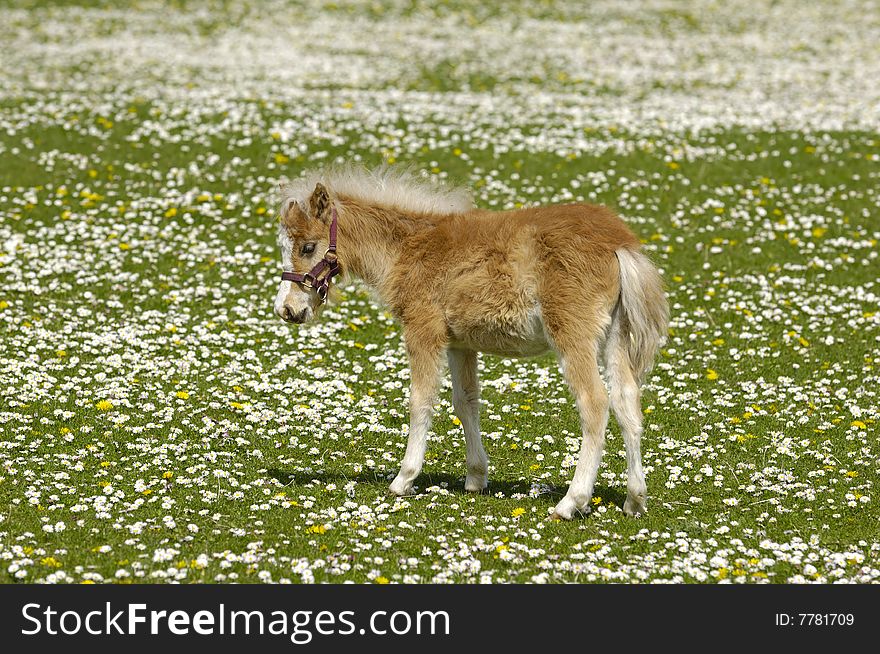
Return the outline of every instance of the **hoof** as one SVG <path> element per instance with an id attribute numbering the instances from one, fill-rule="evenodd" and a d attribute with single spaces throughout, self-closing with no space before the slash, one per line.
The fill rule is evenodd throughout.
<path id="1" fill-rule="evenodd" d="M 481 494 L 486 491 L 488 484 L 488 480 L 485 478 L 476 478 L 468 476 L 466 478 L 464 487 L 467 492 Z"/>
<path id="2" fill-rule="evenodd" d="M 393 496 L 400 497 L 408 496 L 414 494 L 412 481 L 408 483 L 397 478 L 392 483 L 389 487 L 389 494 Z"/>
<path id="3" fill-rule="evenodd" d="M 562 516 L 561 516 L 555 511 L 553 511 L 549 516 L 548 520 L 553 521 L 558 521 L 563 520 Z"/>
<path id="4" fill-rule="evenodd" d="M 623 510 L 626 515 L 632 517 L 639 517 L 647 513 L 646 504 L 646 498 L 643 496 L 628 496 L 623 506 Z"/>
<path id="5" fill-rule="evenodd" d="M 590 511 L 590 496 L 580 497 L 577 500 L 567 495 L 560 500 L 552 514 L 559 516 L 560 520 L 570 520 L 577 515 L 587 515 Z"/>
<path id="6" fill-rule="evenodd" d="M 553 513 L 558 519 L 567 520 L 571 520 L 576 513 L 587 512 L 580 509 L 575 501 L 568 496 L 565 496 L 556 506 Z"/>

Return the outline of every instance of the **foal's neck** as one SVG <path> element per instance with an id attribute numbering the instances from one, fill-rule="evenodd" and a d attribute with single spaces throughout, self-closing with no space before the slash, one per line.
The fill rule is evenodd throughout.
<path id="1" fill-rule="evenodd" d="M 371 286 L 381 291 L 383 281 L 389 277 L 392 267 L 399 256 L 407 238 L 414 233 L 430 226 L 430 219 L 426 220 L 421 217 L 402 212 L 396 208 L 366 204 L 358 200 L 342 198 L 338 222 L 338 249 L 340 261 L 345 268 Z"/>

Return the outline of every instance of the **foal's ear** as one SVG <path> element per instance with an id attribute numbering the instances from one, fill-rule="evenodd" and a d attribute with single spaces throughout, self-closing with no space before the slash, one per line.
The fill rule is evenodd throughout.
<path id="1" fill-rule="evenodd" d="M 330 218 L 331 203 L 328 191 L 323 184 L 317 183 L 309 202 L 309 216 L 327 223 Z"/>

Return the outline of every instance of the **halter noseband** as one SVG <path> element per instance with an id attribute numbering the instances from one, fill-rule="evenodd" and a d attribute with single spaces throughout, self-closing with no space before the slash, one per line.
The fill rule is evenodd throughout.
<path id="1" fill-rule="evenodd" d="M 290 281 L 315 290 L 323 304 L 326 300 L 332 278 L 340 273 L 340 267 L 336 251 L 337 221 L 337 213 L 336 208 L 332 206 L 332 218 L 329 230 L 329 246 L 322 259 L 308 273 L 299 273 L 284 271 L 281 277 L 283 281 Z"/>

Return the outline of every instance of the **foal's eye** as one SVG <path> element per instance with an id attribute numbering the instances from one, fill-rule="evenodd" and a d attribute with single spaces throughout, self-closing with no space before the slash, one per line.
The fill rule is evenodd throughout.
<path id="1" fill-rule="evenodd" d="M 315 243 L 307 243 L 302 246 L 301 250 L 301 254 L 304 256 L 312 254 L 315 250 Z"/>

